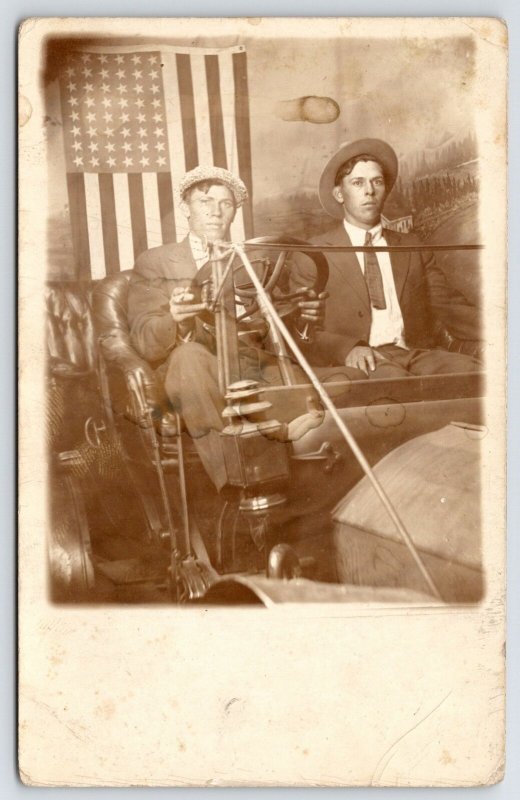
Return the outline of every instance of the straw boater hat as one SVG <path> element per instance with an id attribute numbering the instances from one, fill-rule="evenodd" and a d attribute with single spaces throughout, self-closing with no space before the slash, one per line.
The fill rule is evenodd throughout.
<path id="1" fill-rule="evenodd" d="M 247 188 L 241 179 L 236 177 L 230 172 L 224 168 L 213 166 L 198 166 L 185 174 L 179 185 L 178 190 L 182 200 L 187 190 L 196 184 L 204 181 L 213 180 L 221 182 L 229 188 L 233 194 L 235 201 L 237 207 L 243 204 L 248 196 Z"/>
<path id="2" fill-rule="evenodd" d="M 393 149 L 385 142 L 379 139 L 365 138 L 341 145 L 337 152 L 330 158 L 324 169 L 319 182 L 319 199 L 325 211 L 335 218 L 342 219 L 344 215 L 343 206 L 334 197 L 332 191 L 335 185 L 335 178 L 341 166 L 351 159 L 359 155 L 368 154 L 382 164 L 387 195 L 394 185 L 398 171 L 398 159 Z"/>

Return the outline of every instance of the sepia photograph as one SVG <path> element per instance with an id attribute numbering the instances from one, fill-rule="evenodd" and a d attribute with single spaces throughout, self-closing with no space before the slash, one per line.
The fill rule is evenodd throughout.
<path id="1" fill-rule="evenodd" d="M 446 745 L 431 761 L 425 744 L 406 779 L 395 760 L 375 754 L 366 771 L 328 767 L 328 755 L 317 755 L 311 776 L 290 766 L 244 778 L 232 760 L 215 785 L 281 785 L 469 785 L 499 781 L 503 734 L 503 625 L 504 565 L 506 28 L 494 19 L 125 20 L 121 19 L 29 19 L 20 30 L 19 133 L 20 151 L 20 422 L 29 397 L 38 399 L 38 414 L 20 429 L 21 488 L 20 595 L 26 683 L 36 688 L 38 664 L 61 666 L 27 632 L 46 627 L 31 616 L 41 604 L 56 636 L 98 620 L 140 618 L 164 624 L 167 612 L 181 627 L 201 613 L 242 626 L 250 606 L 263 608 L 284 641 L 291 625 L 279 615 L 309 613 L 328 638 L 327 614 L 380 615 L 381 625 L 425 620 L 422 659 L 435 639 L 427 627 L 454 627 L 445 655 L 462 674 L 456 642 L 480 632 L 487 642 L 473 640 L 491 685 L 482 687 L 481 703 L 495 701 L 494 718 L 481 737 L 487 756 L 462 768 L 469 741 L 461 737 L 456 758 Z M 34 694 L 22 704 L 28 784 L 77 785 L 141 782 L 131 766 L 74 774 L 29 734 L 43 712 Z M 141 781 L 148 785 L 176 785 L 183 782 L 159 769 Z M 187 786 L 213 777 L 210 766 L 194 765 Z M 81 646 L 69 681 L 81 663 Z"/>

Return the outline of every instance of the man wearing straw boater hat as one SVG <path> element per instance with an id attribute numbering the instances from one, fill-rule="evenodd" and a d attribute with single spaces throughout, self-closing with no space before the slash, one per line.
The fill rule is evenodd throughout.
<path id="1" fill-rule="evenodd" d="M 461 339 L 478 339 L 478 312 L 462 294 L 450 288 L 430 252 L 351 252 L 326 252 L 330 270 L 324 330 L 316 332 L 307 354 L 315 364 L 340 365 L 359 370 L 360 377 L 389 377 L 475 371 L 480 365 L 470 356 L 434 348 L 436 324 L 443 324 L 453 337 Z M 381 213 L 386 199 L 395 183 L 398 171 L 397 156 L 390 145 L 379 139 L 365 138 L 342 145 L 326 164 L 319 182 L 319 199 L 326 212 L 339 221 L 331 231 L 313 240 L 314 244 L 337 246 L 383 247 L 421 244 L 415 236 L 382 228 Z M 297 254 L 291 277 L 296 286 L 308 282 L 306 258 Z"/>

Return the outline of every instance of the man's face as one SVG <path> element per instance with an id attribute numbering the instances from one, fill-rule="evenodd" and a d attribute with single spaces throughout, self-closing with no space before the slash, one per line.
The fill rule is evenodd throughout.
<path id="1" fill-rule="evenodd" d="M 333 192 L 335 199 L 343 205 L 345 219 L 354 225 L 368 230 L 379 222 L 381 212 L 386 195 L 384 175 L 380 165 L 372 161 L 359 161 L 354 167 L 349 175 L 344 176 L 339 186 L 334 187 Z"/>
<path id="2" fill-rule="evenodd" d="M 234 218 L 236 211 L 233 193 L 227 186 L 219 185 L 213 185 L 207 191 L 203 191 L 196 187 L 192 191 L 189 197 L 184 203 L 189 222 L 189 230 L 204 240 L 211 242 L 228 239 L 230 226 Z"/>

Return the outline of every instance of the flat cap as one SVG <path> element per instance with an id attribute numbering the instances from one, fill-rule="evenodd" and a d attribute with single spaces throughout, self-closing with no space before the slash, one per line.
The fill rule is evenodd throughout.
<path id="1" fill-rule="evenodd" d="M 248 197 L 247 188 L 241 179 L 236 177 L 229 171 L 220 167 L 209 165 L 200 165 L 185 174 L 179 185 L 178 190 L 181 198 L 183 198 L 187 190 L 198 183 L 206 181 L 217 181 L 222 183 L 228 187 L 232 192 L 237 206 L 242 205 Z"/>

